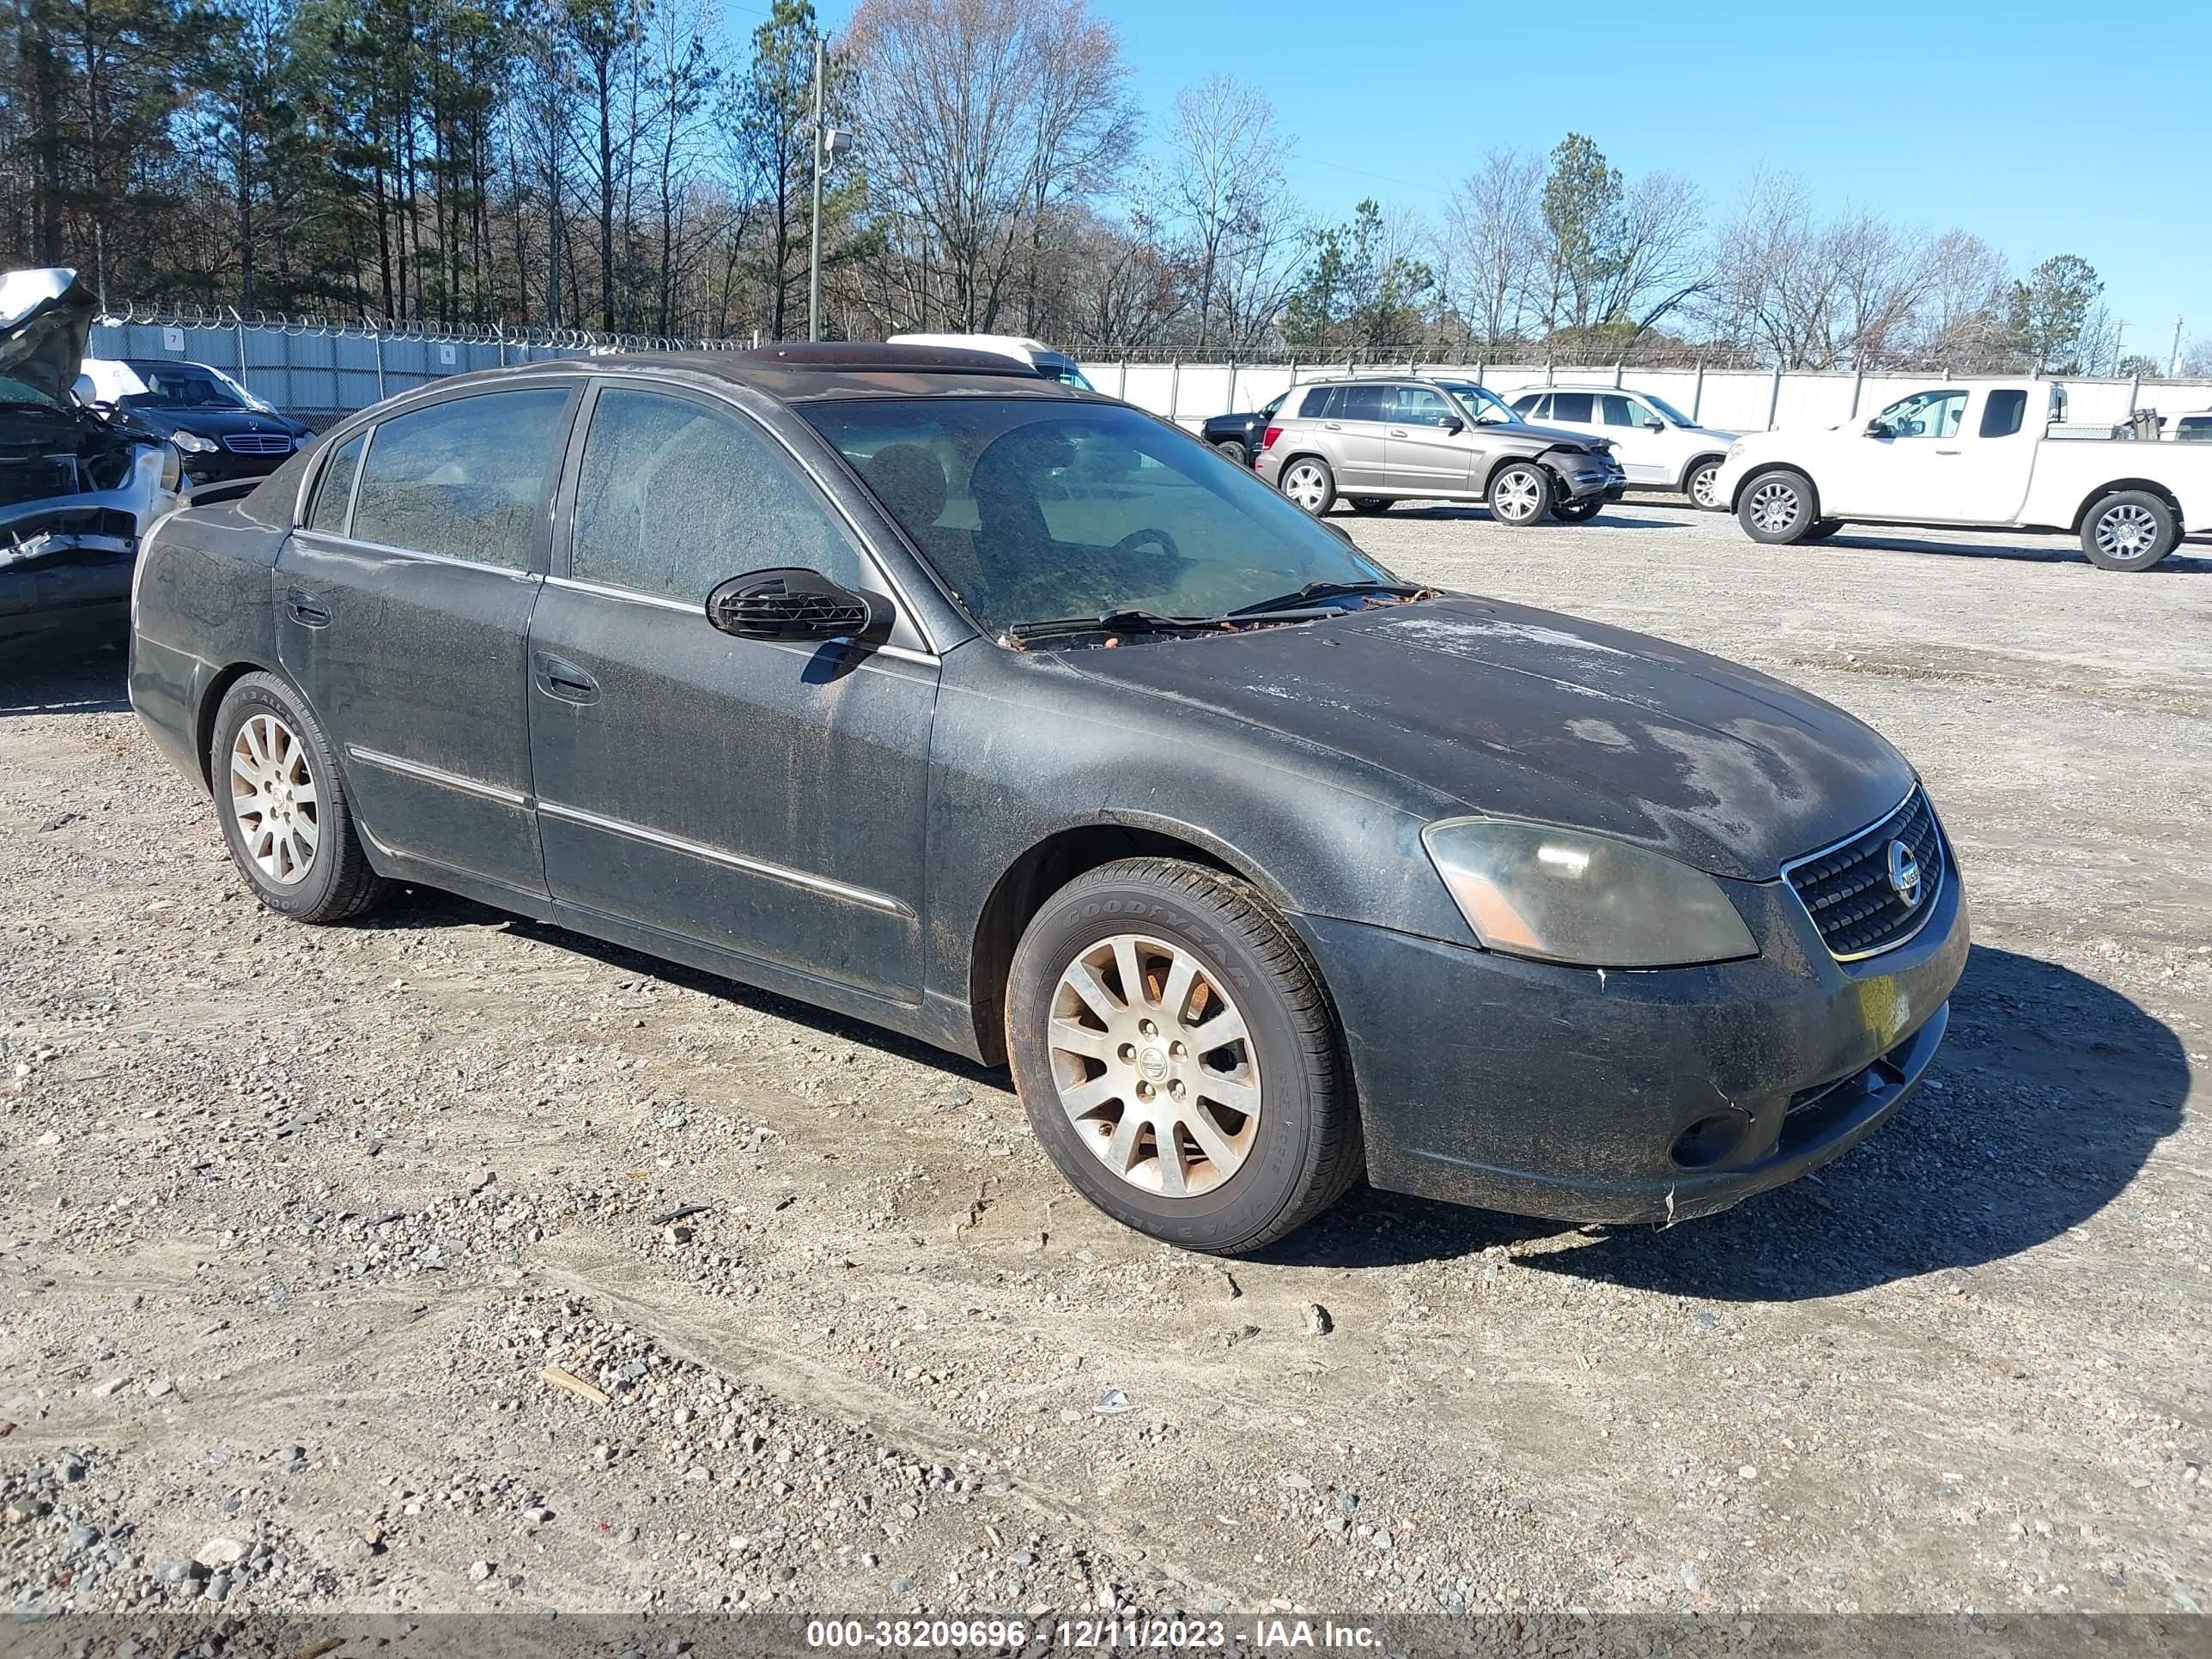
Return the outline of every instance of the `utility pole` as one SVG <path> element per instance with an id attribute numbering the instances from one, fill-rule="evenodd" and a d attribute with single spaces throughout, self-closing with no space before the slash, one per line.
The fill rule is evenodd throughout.
<path id="1" fill-rule="evenodd" d="M 2120 319 L 2116 323 L 2113 351 L 2113 374 L 2116 378 L 2120 371 L 2120 365 L 2124 359 L 2122 349 L 2125 330 L 2129 325 L 2127 319 Z"/>
<path id="2" fill-rule="evenodd" d="M 809 340 L 818 341 L 821 337 L 821 247 L 824 132 L 823 109 L 825 49 L 818 32 L 814 43 L 813 112 L 809 137 L 812 152 L 811 225 L 810 240 Z"/>
<path id="3" fill-rule="evenodd" d="M 2169 362 L 2169 375 L 2173 378 L 2179 378 L 2181 368 L 2181 343 L 2185 318 L 2177 316 Z"/>

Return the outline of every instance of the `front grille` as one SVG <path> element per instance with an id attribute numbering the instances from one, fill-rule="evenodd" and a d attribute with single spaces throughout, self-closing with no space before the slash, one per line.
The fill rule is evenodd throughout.
<path id="1" fill-rule="evenodd" d="M 237 453 L 261 455 L 289 453 L 294 447 L 290 436 L 278 434 L 241 433 L 225 435 L 223 441 L 225 447 Z"/>
<path id="2" fill-rule="evenodd" d="M 1784 867 L 1784 876 L 1804 904 L 1830 953 L 1843 961 L 1868 956 L 1902 944 L 1917 932 L 1936 905 L 1947 874 L 1942 839 L 1925 793 L 1918 787 L 1893 813 L 1837 846 Z M 1920 874 L 1912 901 L 1907 903 L 1892 880 L 1890 848 L 1899 842 Z"/>

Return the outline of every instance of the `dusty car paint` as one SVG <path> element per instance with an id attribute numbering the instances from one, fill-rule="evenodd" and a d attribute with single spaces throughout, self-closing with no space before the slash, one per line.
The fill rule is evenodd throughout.
<path id="1" fill-rule="evenodd" d="M 252 667 L 280 669 L 308 696 L 340 748 L 375 867 L 858 1016 L 976 1058 L 1001 1058 L 1002 975 L 1023 921 L 1068 874 L 1133 852 L 1171 852 L 1241 874 L 1284 912 L 1309 945 L 1340 1012 L 1377 1184 L 1547 1213 L 1658 1220 L 1721 1206 L 1833 1157 L 1898 1108 L 1924 1070 L 1966 947 L 1963 889 L 1954 875 L 1912 945 L 1855 964 L 1832 961 L 1781 877 L 1783 864 L 1881 819 L 1916 785 L 1907 763 L 1842 711 L 1761 675 L 1638 635 L 1465 596 L 1390 605 L 1304 623 L 1099 647 L 1012 649 L 981 634 L 854 474 L 801 418 L 808 399 L 892 393 L 1090 398 L 1048 383 L 731 356 L 598 360 L 467 377 L 356 416 L 241 501 L 175 516 L 155 539 L 141 580 L 131 699 L 158 744 L 204 787 L 212 708 L 228 682 Z M 656 383 L 724 400 L 775 434 L 868 546 L 902 611 L 891 641 L 802 647 L 728 639 L 684 605 L 600 601 L 566 579 L 571 483 L 554 493 L 534 572 L 489 584 L 447 570 L 413 583 L 379 550 L 295 532 L 319 460 L 377 419 L 485 386 Z M 1710 967 L 1610 973 L 1513 960 L 1483 950 L 1423 848 L 1424 827 L 1468 812 L 1571 823 L 1656 849 L 1722 878 L 1760 944 L 1757 959 Z M 1759 1127 L 1738 1165 L 1679 1176 L 1666 1164 L 1673 1139 L 1720 1101 Z M 1826 1109 L 1830 1135 L 1784 1131 L 1800 1095 L 1878 1073 L 1884 1081 Z M 594 696 L 564 702 L 531 687 L 562 665 L 587 669 Z M 312 626 L 297 611 L 306 592 L 331 609 L 363 599 L 360 627 Z"/>

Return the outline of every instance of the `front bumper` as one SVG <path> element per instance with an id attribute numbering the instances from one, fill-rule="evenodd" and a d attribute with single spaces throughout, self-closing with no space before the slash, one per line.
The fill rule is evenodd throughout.
<path id="1" fill-rule="evenodd" d="M 1377 1187 L 1512 1212 L 1583 1222 L 1668 1222 L 1711 1213 L 1801 1176 L 1845 1152 L 1884 1122 L 1916 1090 L 1945 1033 L 1948 999 L 1966 961 L 1970 924 L 1955 864 L 1920 933 L 1896 949 L 1849 964 L 1830 957 L 1794 893 L 1781 882 L 1732 887 L 1763 951 L 1757 959 L 1695 968 L 1603 972 L 1540 964 L 1333 918 L 1297 919 L 1339 1009 L 1361 1100 L 1370 1182 Z"/>
<path id="2" fill-rule="evenodd" d="M 1578 503 L 1595 499 L 1607 501 L 1619 501 L 1625 495 L 1627 484 L 1624 471 L 1616 464 L 1603 466 L 1555 467 L 1554 473 L 1569 501 Z"/>

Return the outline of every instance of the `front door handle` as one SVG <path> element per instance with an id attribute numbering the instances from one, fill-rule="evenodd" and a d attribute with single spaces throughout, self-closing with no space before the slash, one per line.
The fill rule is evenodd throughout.
<path id="1" fill-rule="evenodd" d="M 293 586 L 287 592 L 287 611 L 295 622 L 310 628 L 328 627 L 331 621 L 331 611 L 319 596 L 301 587 Z"/>
<path id="2" fill-rule="evenodd" d="M 1342 429 L 1340 422 L 1330 421 L 1322 422 L 1325 430 L 1338 431 Z"/>
<path id="3" fill-rule="evenodd" d="M 1405 438 L 1410 435 L 1405 428 L 1396 427 L 1393 427 L 1389 429 L 1389 436 L 1398 438 Z"/>
<path id="4" fill-rule="evenodd" d="M 550 654 L 538 653 L 534 660 L 535 678 L 540 690 L 555 698 L 585 706 L 597 702 L 599 695 L 599 684 L 592 675 L 574 663 Z"/>
<path id="5" fill-rule="evenodd" d="M 1955 448 L 1938 448 L 1934 453 L 1939 455 L 1950 456 L 1956 456 L 1961 453 L 1961 450 Z"/>

